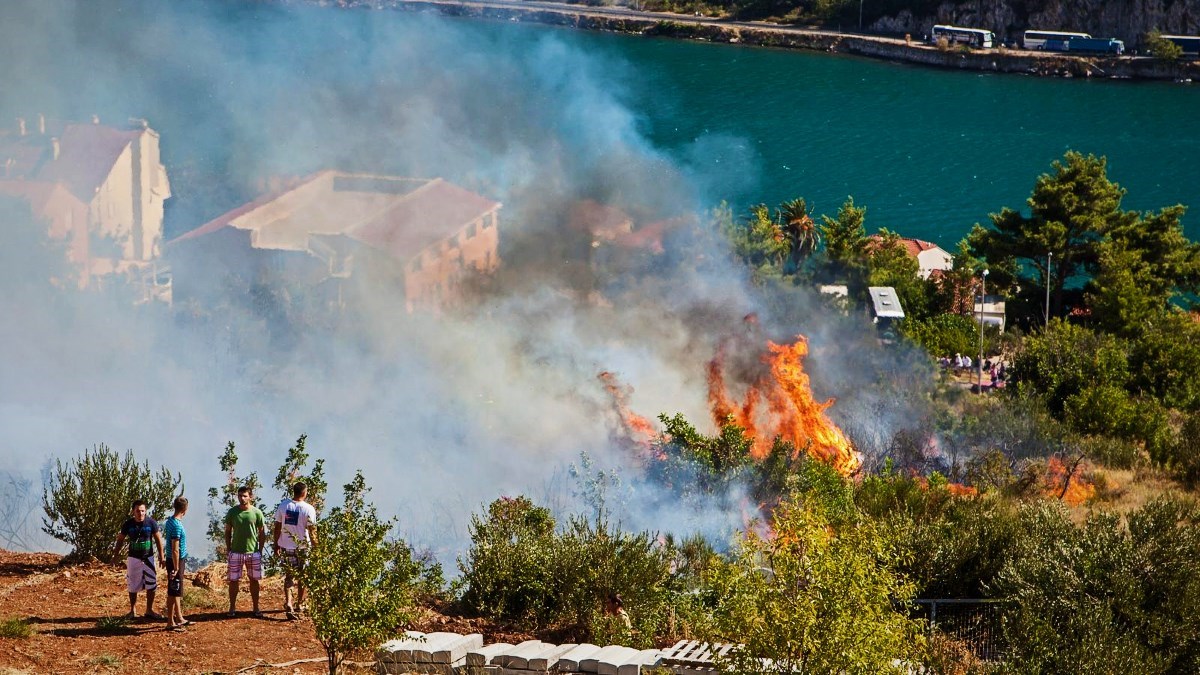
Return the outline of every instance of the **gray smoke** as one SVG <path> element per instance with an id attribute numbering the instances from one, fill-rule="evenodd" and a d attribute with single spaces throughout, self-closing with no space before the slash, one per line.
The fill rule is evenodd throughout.
<path id="1" fill-rule="evenodd" d="M 909 359 L 878 349 L 863 318 L 831 315 L 804 290 L 763 305 L 700 214 L 722 199 L 722 186 L 704 175 L 704 157 L 716 151 L 744 159 L 747 181 L 758 173 L 744 141 L 716 135 L 672 152 L 653 146 L 623 83 L 636 67 L 609 53 L 587 53 L 557 30 L 470 23 L 432 16 L 239 2 L 139 1 L 80 3 L 29 0 L 0 7 L 1 116 L 115 120 L 144 116 L 162 136 L 163 156 L 176 193 L 168 203 L 167 237 L 176 236 L 254 196 L 265 179 L 328 168 L 448 179 L 502 202 L 503 272 L 466 312 L 408 316 L 389 288 L 358 289 L 371 300 L 331 325 L 280 335 L 285 326 L 236 298 L 209 296 L 196 308 L 132 307 L 121 298 L 34 290 L 54 255 L 31 256 L 7 246 L 0 304 L 4 366 L 0 373 L 0 470 L 33 478 L 49 459 L 70 457 L 99 442 L 182 471 L 192 502 L 223 479 L 215 461 L 228 440 L 237 442 L 241 469 L 271 478 L 295 437 L 307 432 L 312 455 L 325 458 L 333 491 L 362 468 L 383 513 L 399 515 L 401 532 L 448 561 L 463 549 L 469 515 L 499 495 L 527 494 L 564 512 L 586 509 L 569 467 L 588 457 L 593 469 L 620 477 L 610 505 L 625 526 L 720 536 L 743 522 L 736 495 L 706 510 L 662 509 L 637 483 L 638 467 L 623 444 L 598 372 L 610 371 L 631 388 L 630 407 L 648 417 L 679 412 L 711 432 L 703 367 L 719 341 L 752 312 L 759 313 L 765 336 L 784 341 L 804 332 L 813 343 L 809 364 L 819 396 L 837 396 L 832 417 L 872 431 L 854 435 L 869 452 L 909 415 L 910 402 L 879 382 L 908 381 Z M 583 198 L 611 204 L 645 222 L 680 216 L 701 224 L 692 240 L 647 265 L 631 263 L 621 277 L 580 280 L 565 221 L 570 205 Z M 193 319 L 211 308 L 224 308 L 216 318 Z M 201 530 L 202 509 L 194 509 L 191 528 Z"/>

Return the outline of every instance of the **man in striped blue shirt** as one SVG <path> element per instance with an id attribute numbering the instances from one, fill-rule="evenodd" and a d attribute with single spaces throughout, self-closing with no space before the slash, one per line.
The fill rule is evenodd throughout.
<path id="1" fill-rule="evenodd" d="M 180 520 L 186 514 L 188 507 L 188 499 L 180 495 L 173 502 L 174 514 L 164 522 L 163 531 L 167 549 L 166 558 L 166 567 L 168 576 L 167 591 L 167 605 L 166 609 L 168 628 L 176 632 L 185 632 L 185 626 L 191 623 L 183 617 L 181 609 L 181 600 L 183 593 L 184 570 L 183 563 L 187 555 L 186 542 L 186 532 Z"/>

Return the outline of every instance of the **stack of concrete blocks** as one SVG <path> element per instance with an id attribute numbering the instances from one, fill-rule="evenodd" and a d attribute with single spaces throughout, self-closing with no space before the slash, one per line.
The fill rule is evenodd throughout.
<path id="1" fill-rule="evenodd" d="M 376 652 L 377 673 L 428 675 L 642 675 L 643 671 L 655 668 L 662 663 L 664 652 L 657 649 L 639 650 L 618 645 L 570 644 L 559 645 L 532 640 L 517 644 L 499 643 L 483 645 L 482 636 L 475 634 L 465 636 L 452 633 L 422 633 L 409 631 L 403 639 L 389 641 L 380 647 Z"/>
<path id="2" fill-rule="evenodd" d="M 397 675 L 401 674 L 424 675 L 456 675 L 456 671 L 465 666 L 467 652 L 483 647 L 483 636 L 479 634 L 462 635 L 455 633 L 444 632 L 424 633 L 408 631 L 403 639 L 389 641 L 380 646 L 376 653 L 376 672 Z"/>

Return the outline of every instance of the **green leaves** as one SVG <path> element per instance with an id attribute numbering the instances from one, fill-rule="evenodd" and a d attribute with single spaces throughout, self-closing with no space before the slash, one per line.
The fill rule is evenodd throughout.
<path id="1" fill-rule="evenodd" d="M 818 504 L 796 496 L 780 504 L 771 520 L 771 535 L 747 534 L 732 561 L 718 566 L 709 576 L 717 603 L 713 613 L 714 625 L 710 640 L 739 642 L 744 646 L 731 652 L 720 666 L 726 671 L 746 673 L 767 672 L 903 672 L 902 661 L 916 661 L 922 641 L 918 623 L 910 620 L 900 608 L 911 596 L 913 588 L 892 572 L 894 549 L 885 533 L 867 518 L 835 525 Z"/>
<path id="2" fill-rule="evenodd" d="M 405 623 L 411 620 L 411 610 L 422 583 L 425 566 L 413 559 L 411 550 L 402 542 L 387 541 L 393 522 L 380 520 L 374 506 L 365 501 L 369 490 L 360 470 L 344 489 L 344 502 L 318 523 L 318 536 L 304 568 L 299 574 L 300 583 L 308 589 L 309 610 L 317 637 L 326 650 L 329 671 L 332 675 L 351 651 L 375 646 L 390 637 Z"/>
<path id="3" fill-rule="evenodd" d="M 111 552 L 114 539 L 122 523 L 129 515 L 131 503 L 138 498 L 148 502 L 150 516 L 157 520 L 164 518 L 176 494 L 182 493 L 182 479 L 162 466 L 157 472 L 151 471 L 148 461 L 139 465 L 131 449 L 123 457 L 101 444 L 66 463 L 59 459 L 46 479 L 43 492 L 43 506 L 45 514 L 43 529 L 47 534 L 72 546 L 72 557 L 80 559 L 91 557 L 106 559 Z"/>

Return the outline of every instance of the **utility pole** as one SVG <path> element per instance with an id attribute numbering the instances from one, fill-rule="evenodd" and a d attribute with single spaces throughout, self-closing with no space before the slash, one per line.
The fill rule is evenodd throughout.
<path id="1" fill-rule="evenodd" d="M 1046 289 L 1046 295 L 1044 321 L 1045 322 L 1044 329 L 1048 331 L 1048 329 L 1050 294 L 1051 278 L 1051 270 L 1052 252 L 1048 252 L 1047 257 L 1047 264 L 1045 277 Z"/>
<path id="2" fill-rule="evenodd" d="M 986 298 L 986 278 L 990 271 L 985 268 L 982 273 L 980 301 L 980 334 L 978 369 L 978 392 L 982 395 L 983 391 L 982 385 L 983 369 L 984 341 L 984 314 Z"/>

